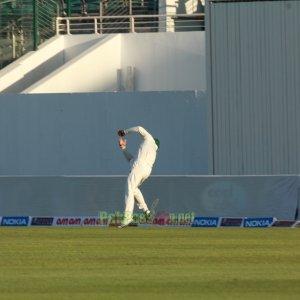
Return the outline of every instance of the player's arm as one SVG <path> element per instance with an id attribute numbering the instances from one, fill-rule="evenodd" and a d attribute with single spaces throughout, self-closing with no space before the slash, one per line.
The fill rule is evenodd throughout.
<path id="1" fill-rule="evenodd" d="M 144 128 L 140 126 L 135 126 L 137 127 L 132 127 L 124 130 L 120 130 L 118 131 L 118 135 L 121 136 L 121 137 L 126 135 L 127 134 L 132 133 L 136 133 L 140 134 L 143 138 L 149 137 L 150 136 L 151 138 L 151 134 L 144 129 Z"/>
<path id="2" fill-rule="evenodd" d="M 133 158 L 133 156 L 125 149 L 122 150 L 122 151 L 124 155 L 124 156 L 127 160 L 129 163 Z"/>
<path id="3" fill-rule="evenodd" d="M 126 145 L 127 143 L 125 139 L 121 138 L 119 138 L 119 145 L 123 153 L 125 158 L 126 158 L 129 163 L 133 158 L 132 154 L 129 153 L 126 149 Z"/>

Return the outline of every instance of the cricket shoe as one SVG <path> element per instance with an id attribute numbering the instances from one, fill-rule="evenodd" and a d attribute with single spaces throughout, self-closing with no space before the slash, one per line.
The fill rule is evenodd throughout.
<path id="1" fill-rule="evenodd" d="M 154 218 L 154 214 L 149 210 L 148 210 L 144 212 L 145 218 L 147 223 L 151 223 L 152 222 Z"/>
<path id="2" fill-rule="evenodd" d="M 124 218 L 120 225 L 119 224 L 118 228 L 124 228 L 130 225 L 131 225 L 131 224 L 133 221 L 132 213 L 126 212 L 125 213 Z"/>
<path id="3" fill-rule="evenodd" d="M 132 219 L 131 221 L 127 222 L 123 222 L 117 227 L 120 228 L 124 228 L 131 225 L 133 221 Z"/>

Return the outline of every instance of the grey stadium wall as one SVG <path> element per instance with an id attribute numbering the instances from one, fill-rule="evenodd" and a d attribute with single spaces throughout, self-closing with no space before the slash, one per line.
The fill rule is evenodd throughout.
<path id="1" fill-rule="evenodd" d="M 153 175 L 142 185 L 141 189 L 149 206 L 159 197 L 159 202 L 156 208 L 156 212 L 164 212 L 191 216 L 224 217 L 275 217 L 280 220 L 293 220 L 297 218 L 299 205 L 298 201 L 299 181 L 299 176 L 174 176 L 165 176 Z M 17 177 L 0 177 L 0 215 L 13 216 L 19 215 L 32 216 L 97 216 L 100 212 L 110 214 L 122 213 L 124 208 L 124 196 L 126 176 L 19 176 Z"/>
<path id="2" fill-rule="evenodd" d="M 227 1 L 209 0 L 206 6 L 207 44 L 208 95 L 211 127 L 210 174 L 229 175 L 249 175 L 300 174 L 300 101 L 300 55 L 300 41 L 299 37 L 300 27 L 299 17 L 300 13 L 300 1 Z"/>
<path id="3" fill-rule="evenodd" d="M 299 176 L 208 176 L 208 146 L 207 101 L 204 93 L 199 91 L 181 92 L 96 93 L 82 94 L 52 94 L 18 95 L 8 94 L 0 96 L 0 118 L 1 122 L 0 131 L 1 142 L 0 151 L 0 215 L 32 215 L 69 216 L 96 215 L 100 211 L 114 212 L 123 210 L 123 198 L 126 176 L 130 168 L 117 145 L 117 129 L 141 124 L 161 140 L 161 146 L 151 178 L 142 185 L 142 190 L 149 204 L 156 198 L 160 199 L 157 210 L 175 213 L 192 213 L 196 215 L 209 216 L 253 217 L 268 216 L 280 219 L 292 219 L 297 218 L 299 182 Z M 128 136 L 128 148 L 134 152 L 141 141 L 138 137 Z"/>
<path id="4" fill-rule="evenodd" d="M 208 174 L 207 115 L 207 101 L 204 93 L 196 91 L 180 92 L 91 93 L 83 94 L 0 94 L 0 138 L 1 142 L 0 151 L 0 175 L 105 175 L 123 175 L 128 173 L 128 165 L 120 152 L 117 133 L 118 129 L 139 125 L 144 127 L 161 140 L 161 146 L 153 174 L 173 175 L 178 174 L 184 175 L 203 174 Z M 128 150 L 134 153 L 137 149 L 140 138 L 135 136 L 128 136 Z"/>

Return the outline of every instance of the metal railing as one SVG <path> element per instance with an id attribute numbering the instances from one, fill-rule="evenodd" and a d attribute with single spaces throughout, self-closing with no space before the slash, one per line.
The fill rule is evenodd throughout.
<path id="1" fill-rule="evenodd" d="M 33 0 L 33 11 L 34 31 L 33 29 L 34 34 L 34 38 L 33 45 L 35 51 L 40 43 L 42 43 L 51 37 L 55 35 L 56 31 L 56 25 L 55 19 L 59 14 L 59 7 L 56 1 L 50 0 L 45 1 L 43 0 Z"/>
<path id="2" fill-rule="evenodd" d="M 153 15 L 133 15 L 111 16 L 98 16 L 76 17 L 58 17 L 56 20 L 56 30 L 57 34 L 97 34 L 116 33 L 161 32 L 197 31 L 205 30 L 204 13 L 203 13 L 189 15 L 185 14 Z"/>
<path id="3" fill-rule="evenodd" d="M 115 15 L 146 14 L 156 14 L 158 11 L 158 0 L 57 0 L 61 7 L 63 12 L 63 16 L 84 16 Z"/>
<path id="4" fill-rule="evenodd" d="M 63 9 L 62 17 L 71 17 L 70 22 L 72 26 L 77 28 L 82 27 L 81 33 L 87 33 L 91 32 L 91 22 L 87 19 L 78 22 L 79 18 L 76 21 L 76 17 L 94 17 L 92 16 L 101 17 L 112 17 L 109 22 L 110 24 L 103 24 L 103 28 L 107 32 L 117 32 L 115 31 L 125 32 L 124 27 L 128 20 L 127 16 L 132 15 L 158 15 L 158 6 L 159 0 L 84 0 L 65 0 L 61 6 Z M 74 32 L 79 30 L 74 30 L 72 32 Z M 119 16 L 125 16 L 124 18 Z M 107 20 L 104 21 L 107 23 Z"/>
<path id="5" fill-rule="evenodd" d="M 201 30 L 205 30 L 204 13 L 198 13 L 194 10 L 185 14 L 164 15 L 158 14 L 158 0 L 55 0 L 0 0 L 0 69 L 29 51 L 37 49 L 40 44 L 56 34 L 116 33 L 139 32 L 188 31 Z"/>

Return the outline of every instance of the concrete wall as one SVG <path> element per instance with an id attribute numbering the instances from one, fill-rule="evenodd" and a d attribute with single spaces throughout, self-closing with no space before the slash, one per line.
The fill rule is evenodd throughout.
<path id="1" fill-rule="evenodd" d="M 128 66 L 134 66 L 136 71 L 135 78 L 135 88 L 139 91 L 149 91 L 153 90 L 157 91 L 180 90 L 206 90 L 206 83 L 205 40 L 205 36 L 203 32 L 196 32 L 174 33 L 170 33 L 151 34 L 138 34 L 122 35 L 121 66 L 123 71 Z"/>
<path id="2" fill-rule="evenodd" d="M 115 91 L 117 85 L 116 70 L 120 68 L 120 62 L 121 36 L 119 35 L 106 36 L 105 39 L 99 39 L 99 42 L 83 51 L 73 59 L 70 60 L 50 74 L 23 91 L 25 93 L 43 93 L 86 92 L 109 91 Z"/>
<path id="3" fill-rule="evenodd" d="M 163 211 L 173 213 L 192 213 L 203 216 L 246 217 L 275 217 L 281 220 L 292 220 L 296 218 L 298 204 L 299 176 L 243 176 L 237 177 L 229 176 L 152 176 L 142 185 L 141 189 L 150 207 L 155 198 L 160 199 L 155 212 Z M 123 212 L 124 206 L 124 195 L 126 176 L 68 177 L 28 177 L 0 177 L 0 215 L 82 216 L 87 215 L 96 216 L 99 211 L 105 211 L 109 213 Z"/>
<path id="4" fill-rule="evenodd" d="M 47 93 L 99 92 L 124 90 L 126 86 L 127 67 L 131 67 L 134 71 L 132 85 L 135 91 L 206 90 L 205 61 L 205 32 L 184 32 L 182 33 L 161 33 L 94 35 L 70 35 L 55 37 L 44 45 L 36 52 L 31 52 L 19 61 L 14 62 L 11 66 L 0 71 L 0 92 Z"/>
<path id="5" fill-rule="evenodd" d="M 104 38 L 100 36 L 100 42 L 87 49 L 51 74 L 24 91 L 24 93 L 79 92 L 116 91 L 126 89 L 127 66 L 134 68 L 132 90 L 141 91 L 195 90 L 206 90 L 205 63 L 205 41 L 203 32 L 189 32 L 185 33 L 153 33 L 135 34 L 109 35 Z M 65 43 L 69 44 L 73 41 L 73 36 L 64 36 Z M 67 47 L 65 53 L 66 58 L 73 48 Z M 117 73 L 119 69 L 121 72 L 121 82 L 117 81 L 120 79 Z"/>
<path id="6" fill-rule="evenodd" d="M 53 72 L 61 66 L 80 54 L 85 50 L 90 47 L 96 42 L 99 42 L 103 37 L 99 37 L 99 35 L 86 35 L 82 36 L 72 36 L 72 39 L 65 39 L 64 36 L 57 36 L 52 38 L 40 46 L 39 47 L 38 51 L 32 51 L 23 56 L 0 71 L 0 92 L 5 93 L 19 93 L 33 84 L 42 78 Z"/>
<path id="7" fill-rule="evenodd" d="M 47 42 L 36 52 L 30 52 L 23 56 L 0 71 L 0 92 L 9 93 L 16 92 L 20 92 L 29 86 L 34 82 L 45 76 L 60 66 L 64 62 L 63 51 L 64 48 L 63 37 L 57 37 Z"/>
<path id="8" fill-rule="evenodd" d="M 207 119 L 207 108 L 205 95 L 201 92 L 142 92 L 138 93 L 99 93 L 77 94 L 37 94 L 32 95 L 16 94 L 0 94 L 0 175 L 113 175 L 128 174 L 129 166 L 118 146 L 116 133 L 118 129 L 139 125 L 143 126 L 151 132 L 161 140 L 161 146 L 153 174 L 207 174 L 208 170 Z M 128 148 L 134 155 L 141 140 L 137 137 L 131 135 L 128 139 Z"/>

